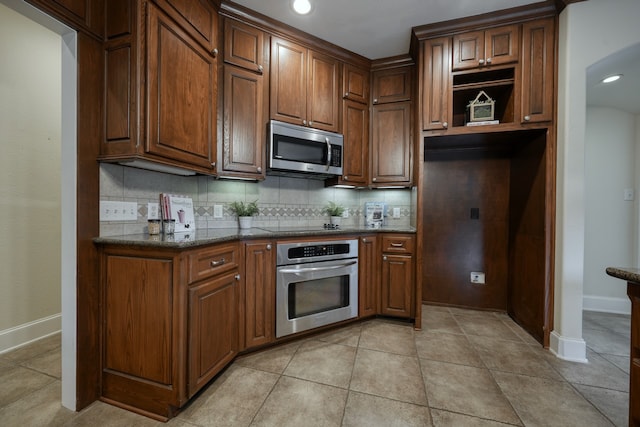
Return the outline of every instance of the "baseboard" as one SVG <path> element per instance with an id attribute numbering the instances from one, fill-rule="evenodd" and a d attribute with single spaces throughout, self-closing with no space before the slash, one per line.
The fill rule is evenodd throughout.
<path id="1" fill-rule="evenodd" d="M 552 331 L 550 335 L 550 345 L 549 350 L 559 358 L 564 360 L 582 363 L 588 363 L 586 356 L 586 342 L 581 338 L 570 338 L 559 335 L 556 331 Z"/>
<path id="2" fill-rule="evenodd" d="M 61 331 L 61 314 L 59 313 L 54 315 L 40 319 L 8 329 L 0 331 L 0 354 L 7 352 L 37 340 Z"/>
<path id="3" fill-rule="evenodd" d="M 592 295 L 583 295 L 583 310 L 621 314 L 631 315 L 631 301 L 627 298 L 619 298 L 607 297 Z"/>

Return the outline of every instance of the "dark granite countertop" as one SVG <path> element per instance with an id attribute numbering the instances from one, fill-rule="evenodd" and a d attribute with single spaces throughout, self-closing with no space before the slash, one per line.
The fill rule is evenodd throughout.
<path id="1" fill-rule="evenodd" d="M 162 235 L 137 234 L 127 235 L 96 237 L 93 242 L 102 245 L 111 244 L 133 246 L 142 246 L 162 248 L 184 249 L 235 240 L 260 238 L 273 239 L 292 237 L 303 237 L 308 236 L 312 237 L 357 234 L 373 232 L 380 233 L 415 233 L 415 227 L 385 227 L 378 229 L 373 229 L 362 226 L 358 226 L 335 230 L 328 230 L 317 226 L 303 227 L 286 227 L 271 227 L 243 229 L 236 228 L 224 229 L 203 229 L 188 233 L 177 233 L 168 236 Z"/>
<path id="2" fill-rule="evenodd" d="M 634 282 L 640 284 L 640 269 L 636 268 L 606 267 L 606 273 L 610 276 L 630 282 Z"/>

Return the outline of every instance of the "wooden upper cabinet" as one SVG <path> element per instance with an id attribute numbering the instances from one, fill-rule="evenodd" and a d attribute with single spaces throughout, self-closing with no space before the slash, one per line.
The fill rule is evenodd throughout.
<path id="1" fill-rule="evenodd" d="M 178 22 L 188 33 L 213 55 L 217 55 L 219 47 L 217 44 L 217 14 L 211 3 L 206 0 L 155 0 L 165 12 Z"/>
<path id="2" fill-rule="evenodd" d="M 265 33 L 257 28 L 248 25 L 231 19 L 225 19 L 225 39 L 224 58 L 225 62 L 262 74 L 264 71 L 264 64 L 265 56 L 264 47 Z"/>
<path id="3" fill-rule="evenodd" d="M 524 23 L 522 29 L 522 49 L 523 53 L 521 66 L 522 72 L 522 94 L 521 121 L 524 123 L 552 121 L 554 117 L 554 99 L 555 87 L 554 83 L 555 45 L 555 22 L 553 17 Z"/>
<path id="4" fill-rule="evenodd" d="M 370 82 L 370 75 L 369 71 L 345 63 L 343 66 L 343 98 L 366 104 L 369 104 Z"/>
<path id="5" fill-rule="evenodd" d="M 28 2 L 38 6 L 38 8 L 77 30 L 82 29 L 88 30 L 101 38 L 104 33 L 104 11 L 106 2 L 106 7 L 110 7 L 110 0 L 28 0 Z M 122 3 L 124 0 L 112 0 L 116 3 Z"/>
<path id="6" fill-rule="evenodd" d="M 308 126 L 335 132 L 339 132 L 339 102 L 340 62 L 332 57 L 310 50 L 305 47 L 289 41 L 273 37 L 271 45 L 271 118 L 294 124 Z"/>
<path id="7" fill-rule="evenodd" d="M 453 57 L 452 68 L 454 71 L 517 62 L 519 59 L 519 25 L 508 25 L 489 29 L 482 31 L 469 32 L 455 35 L 453 38 Z"/>
<path id="8" fill-rule="evenodd" d="M 398 67 L 388 69 L 378 70 L 373 73 L 372 82 L 372 100 L 373 104 L 380 104 L 384 103 L 406 101 L 411 100 L 412 90 L 412 76 L 413 68 L 405 67 Z"/>
<path id="9" fill-rule="evenodd" d="M 360 186 L 366 186 L 368 182 L 369 148 L 369 106 L 350 100 L 345 100 L 343 104 L 343 130 L 344 142 L 343 165 L 343 173 L 339 183 L 342 184 Z"/>
<path id="10" fill-rule="evenodd" d="M 451 100 L 450 63 L 451 53 L 449 36 L 440 38 L 427 40 L 422 43 L 421 56 L 423 74 L 421 77 L 423 86 L 422 97 L 422 130 L 433 130 L 446 129 L 449 125 L 449 120 Z"/>
<path id="11" fill-rule="evenodd" d="M 146 150 L 152 154 L 210 169 L 214 157 L 212 150 L 216 149 L 213 143 L 216 133 L 216 103 L 214 93 L 216 86 L 216 60 L 199 44 L 194 42 L 190 35 L 177 26 L 152 3 L 148 3 L 147 36 L 147 103 L 148 109 Z"/>
<path id="12" fill-rule="evenodd" d="M 372 111 L 371 165 L 371 181 L 373 185 L 410 185 L 412 181 L 412 172 L 411 157 L 412 150 L 411 127 L 411 101 L 374 105 Z"/>

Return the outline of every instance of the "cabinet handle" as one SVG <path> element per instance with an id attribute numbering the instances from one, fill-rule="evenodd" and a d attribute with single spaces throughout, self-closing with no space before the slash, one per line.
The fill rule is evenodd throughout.
<path id="1" fill-rule="evenodd" d="M 396 247 L 402 247 L 405 245 L 402 243 L 393 243 L 392 241 L 391 246 Z"/>
<path id="2" fill-rule="evenodd" d="M 388 257 L 387 259 L 387 256 L 383 256 L 383 261 L 387 261 Z"/>
<path id="3" fill-rule="evenodd" d="M 344 96 L 346 99 L 349 95 L 349 92 L 345 92 Z"/>
<path id="4" fill-rule="evenodd" d="M 236 281 L 240 281 L 240 275 L 238 274 L 237 273 L 234 277 Z"/>
<path id="5" fill-rule="evenodd" d="M 442 124 L 443 128 L 447 129 L 448 127 L 448 122 L 443 122 Z"/>
<path id="6" fill-rule="evenodd" d="M 215 261 L 215 260 L 210 262 L 211 267 L 216 267 L 222 265 L 226 262 L 224 258 L 219 259 L 221 260 Z"/>
<path id="7" fill-rule="evenodd" d="M 264 73 L 263 72 L 264 69 L 262 65 L 258 65 L 258 70 L 260 73 Z"/>
<path id="8" fill-rule="evenodd" d="M 377 98 L 373 100 L 373 103 L 376 104 L 378 103 L 378 99 Z"/>
<path id="9" fill-rule="evenodd" d="M 217 57 L 217 56 L 219 52 L 217 48 L 214 48 L 212 51 L 213 56 L 216 57 Z"/>
<path id="10" fill-rule="evenodd" d="M 257 167 L 257 172 L 260 173 L 262 172 L 262 168 L 261 167 Z"/>
<path id="11" fill-rule="evenodd" d="M 479 62 L 480 65 L 484 65 L 485 61 L 484 59 L 480 59 Z"/>
<path id="12" fill-rule="evenodd" d="M 270 250 L 272 249 L 272 245 L 271 244 L 267 244 L 266 246 L 266 250 Z"/>
<path id="13" fill-rule="evenodd" d="M 486 61 L 487 64 L 491 64 L 492 60 L 491 58 L 487 58 Z"/>
<path id="14" fill-rule="evenodd" d="M 531 117 L 529 115 L 525 115 L 527 116 L 524 116 L 524 121 L 530 121 Z"/>

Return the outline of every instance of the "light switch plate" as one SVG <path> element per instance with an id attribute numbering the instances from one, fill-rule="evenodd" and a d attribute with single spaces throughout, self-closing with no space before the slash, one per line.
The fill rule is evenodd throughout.
<path id="1" fill-rule="evenodd" d="M 159 203 L 155 203 L 151 202 L 153 203 L 148 203 L 147 210 L 147 219 L 151 220 L 154 219 L 161 219 L 160 216 L 159 207 Z"/>
<path id="2" fill-rule="evenodd" d="M 624 201 L 633 201 L 634 199 L 634 189 L 630 188 L 626 188 L 628 189 L 624 189 Z"/>
<path id="3" fill-rule="evenodd" d="M 221 205 L 215 204 L 217 205 L 214 205 L 213 213 L 213 217 L 216 218 L 222 218 L 223 216 L 223 206 Z"/>
<path id="4" fill-rule="evenodd" d="M 393 218 L 400 218 L 400 208 L 398 207 L 394 207 L 393 210 Z"/>

